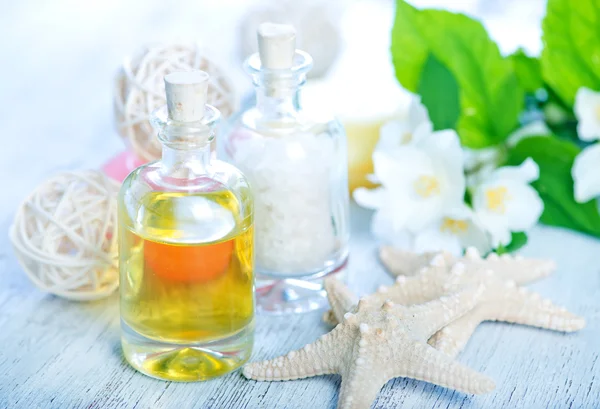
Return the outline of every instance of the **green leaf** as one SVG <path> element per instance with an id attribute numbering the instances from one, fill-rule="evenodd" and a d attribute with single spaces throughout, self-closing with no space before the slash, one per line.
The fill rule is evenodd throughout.
<path id="1" fill-rule="evenodd" d="M 527 244 L 528 238 L 525 232 L 513 232 L 511 235 L 511 242 L 506 246 L 499 245 L 495 252 L 498 254 L 510 253 L 516 251 L 522 247 Z"/>
<path id="2" fill-rule="evenodd" d="M 460 113 L 459 91 L 457 81 L 451 72 L 431 53 L 425 63 L 422 71 L 418 87 L 418 94 L 420 94 L 422 103 L 427 107 L 429 115 L 435 130 L 454 129 L 458 120 Z"/>
<path id="3" fill-rule="evenodd" d="M 573 106 L 576 93 L 579 88 L 583 86 L 596 90 L 600 90 L 600 32 L 597 28 L 600 24 L 600 2 L 596 0 L 549 0 L 547 6 L 547 13 L 543 23 L 543 37 L 544 47 L 541 58 L 542 74 L 546 83 L 551 86 L 567 105 Z"/>
<path id="4" fill-rule="evenodd" d="M 546 100 L 541 107 L 546 123 L 554 135 L 564 139 L 569 139 L 580 145 L 581 143 L 577 134 L 577 120 L 573 111 L 573 107 L 567 106 L 560 98 L 552 88 L 546 88 L 547 92 L 547 96 Z"/>
<path id="5" fill-rule="evenodd" d="M 418 10 L 408 4 L 403 0 L 398 0 L 395 21 L 392 33 L 392 44 L 391 51 L 397 79 L 407 90 L 418 93 L 422 89 L 421 80 L 426 68 L 431 71 L 431 55 L 452 74 L 458 86 L 460 106 L 460 113 L 456 127 L 463 145 L 473 148 L 482 148 L 495 145 L 505 140 L 518 126 L 518 117 L 524 105 L 524 92 L 518 82 L 511 61 L 501 56 L 497 46 L 490 38 L 480 23 L 464 15 L 438 10 Z"/>
<path id="6" fill-rule="evenodd" d="M 543 87 L 544 85 L 541 73 L 540 61 L 537 58 L 526 55 L 522 49 L 519 49 L 509 57 L 512 63 L 519 82 L 526 92 L 533 93 Z"/>
<path id="7" fill-rule="evenodd" d="M 538 180 L 532 183 L 544 202 L 544 211 L 541 217 L 540 221 L 548 225 L 563 227 L 600 237 L 600 216 L 594 200 L 582 204 L 575 201 L 573 194 L 573 180 L 571 174 L 572 163 L 580 150 L 574 143 L 554 137 L 540 137 L 525 138 L 508 152 L 508 165 L 517 165 L 523 162 L 526 158 L 531 157 L 538 165 L 540 169 L 540 176 Z"/>

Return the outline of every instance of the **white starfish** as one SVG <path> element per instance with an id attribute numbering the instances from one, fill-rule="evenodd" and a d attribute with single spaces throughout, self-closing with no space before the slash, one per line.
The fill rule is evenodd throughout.
<path id="1" fill-rule="evenodd" d="M 283 381 L 328 374 L 339 374 L 343 377 L 337 408 L 368 409 L 382 386 L 389 380 L 396 377 L 410 377 L 468 393 L 485 393 L 494 389 L 493 381 L 481 374 L 460 364 L 427 344 L 426 340 L 437 331 L 473 307 L 481 290 L 472 288 L 459 293 L 420 305 L 408 306 L 397 305 L 388 300 L 376 305 L 367 299 L 360 300 L 354 313 L 346 313 L 339 325 L 316 341 L 286 355 L 268 361 L 246 364 L 243 373 L 247 378 L 265 381 Z M 336 292 L 337 286 L 330 287 L 330 292 Z"/>
<path id="2" fill-rule="evenodd" d="M 386 269 L 396 276 L 403 275 L 414 275 L 419 273 L 421 269 L 430 265 L 433 259 L 441 254 L 444 258 L 447 264 L 453 264 L 460 261 L 464 264 L 467 270 L 474 270 L 491 269 L 501 277 L 508 280 L 513 280 L 519 284 L 525 284 L 544 277 L 556 270 L 556 264 L 553 260 L 526 258 L 519 256 L 514 257 L 508 254 L 499 256 L 495 253 L 491 253 L 483 260 L 475 248 L 468 248 L 464 257 L 455 257 L 446 252 L 439 253 L 431 252 L 419 254 L 399 249 L 389 246 L 382 246 L 379 253 L 382 262 Z"/>
<path id="3" fill-rule="evenodd" d="M 382 246 L 379 255 L 384 267 L 395 276 L 413 276 L 423 272 L 433 264 L 452 265 L 458 262 L 464 263 L 466 274 L 476 274 L 483 270 L 490 269 L 502 279 L 512 280 L 519 284 L 525 284 L 547 276 L 556 269 L 556 263 L 551 260 L 525 258 L 518 256 L 514 257 L 507 254 L 499 256 L 495 253 L 490 253 L 487 258 L 483 259 L 475 248 L 468 248 L 464 257 L 456 257 L 446 252 L 436 252 L 416 253 L 399 249 L 389 246 Z M 402 287 L 393 289 L 391 294 L 387 295 L 383 293 L 378 299 L 382 301 L 389 298 L 398 303 L 406 305 L 421 303 L 435 298 L 447 292 L 443 287 L 443 282 L 436 287 L 430 286 L 426 289 L 419 287 L 420 283 L 412 289 Z M 338 300 L 333 298 L 340 296 L 328 294 L 330 305 L 342 302 L 343 304 L 339 311 L 350 311 L 359 299 L 347 288 L 337 290 L 345 296 Z M 331 310 L 324 313 L 323 321 L 331 325 L 337 325 L 340 315 Z M 385 292 L 386 287 L 384 286 L 380 289 Z"/>
<path id="4" fill-rule="evenodd" d="M 429 340 L 430 344 L 452 357 L 456 356 L 464 347 L 478 325 L 484 321 L 501 321 L 566 332 L 572 332 L 585 327 L 585 320 L 555 305 L 551 301 L 542 299 L 539 294 L 529 292 L 524 288 L 518 287 L 514 280 L 507 279 L 502 275 L 510 277 L 516 275 L 505 269 L 499 269 L 499 273 L 482 268 L 487 265 L 497 266 L 497 257 L 491 256 L 489 264 L 482 261 L 475 249 L 469 251 L 465 259 L 451 264 L 446 263 L 449 258 L 440 254 L 432 258 L 428 267 L 423 267 L 418 275 L 409 277 L 401 275 L 397 277 L 396 284 L 388 288 L 383 286 L 375 293 L 369 296 L 375 303 L 385 298 L 404 305 L 420 303 L 457 291 L 465 286 L 482 285 L 484 289 L 478 305 L 473 309 L 438 332 Z M 333 314 L 326 316 L 329 322 L 340 317 L 344 309 L 352 311 L 352 298 L 347 288 L 343 298 L 329 296 Z M 534 276 L 525 274 L 518 277 Z"/>

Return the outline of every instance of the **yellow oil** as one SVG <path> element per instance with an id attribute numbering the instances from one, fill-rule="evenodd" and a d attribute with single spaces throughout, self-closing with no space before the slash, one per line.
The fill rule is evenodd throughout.
<path id="1" fill-rule="evenodd" d="M 123 337 L 124 354 L 132 365 L 146 374 L 163 379 L 186 381 L 209 379 L 226 373 L 243 364 L 243 360 L 232 359 L 232 355 L 248 358 L 252 345 L 252 330 L 254 311 L 253 248 L 253 234 L 252 215 L 241 219 L 241 203 L 231 192 L 224 190 L 210 193 L 196 194 L 160 192 L 148 192 L 135 205 L 122 200 L 119 207 L 121 319 L 123 323 L 138 335 L 155 342 L 158 347 L 154 350 Z M 220 341 L 237 337 L 238 341 L 233 346 Z M 214 351 L 205 345 L 225 345 L 220 351 Z"/>

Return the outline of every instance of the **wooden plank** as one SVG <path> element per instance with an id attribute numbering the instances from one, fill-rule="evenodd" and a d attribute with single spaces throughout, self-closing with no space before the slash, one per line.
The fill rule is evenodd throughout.
<path id="1" fill-rule="evenodd" d="M 246 408 L 335 408 L 340 377 L 330 376 L 298 381 L 270 383 L 247 381 L 237 372 L 218 380 L 195 384 L 182 384 L 157 381 L 137 373 L 124 362 L 120 351 L 117 297 L 88 304 L 74 303 L 39 293 L 23 278 L 3 236 L 0 299 L 0 407 L 67 408 L 177 408 L 186 407 L 209 408 L 235 407 Z M 540 227 L 535 230 L 525 254 L 540 256 L 554 254 L 560 270 L 553 276 L 531 287 L 589 320 L 588 327 L 579 333 L 568 335 L 513 325 L 492 323 L 481 325 L 460 360 L 497 380 L 497 390 L 489 395 L 472 397 L 415 380 L 397 379 L 388 383 L 380 394 L 374 408 L 403 407 L 451 408 L 458 407 L 592 407 L 600 402 L 598 355 L 599 318 L 600 274 L 594 260 L 600 246 L 596 240 L 558 230 Z M 256 344 L 252 360 L 270 358 L 302 346 L 329 329 L 320 322 L 320 312 L 290 317 L 258 317 Z M 353 207 L 355 233 L 349 270 L 351 286 L 368 292 L 381 283 L 391 282 L 374 257 L 376 247 L 365 231 L 369 213 Z"/>

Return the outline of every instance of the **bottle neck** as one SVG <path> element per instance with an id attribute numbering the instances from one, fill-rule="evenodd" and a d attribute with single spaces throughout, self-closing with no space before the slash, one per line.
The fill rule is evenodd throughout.
<path id="1" fill-rule="evenodd" d="M 300 86 L 283 88 L 275 87 L 270 84 L 259 84 L 256 88 L 256 108 L 264 117 L 279 117 L 296 116 L 300 109 Z"/>
<path id="2" fill-rule="evenodd" d="M 162 153 L 162 172 L 164 176 L 182 179 L 193 179 L 208 173 L 213 150 L 211 141 L 204 145 L 191 147 L 190 148 L 172 147 L 167 144 L 163 144 Z"/>
<path id="3" fill-rule="evenodd" d="M 312 58 L 305 52 L 296 49 L 292 66 L 288 69 L 271 69 L 263 66 L 258 52 L 248 58 L 244 65 L 245 70 L 251 77 L 256 89 L 256 108 L 262 119 L 267 121 L 292 120 L 296 119 L 301 108 L 300 103 L 300 91 L 306 80 L 306 74 L 312 67 Z"/>

